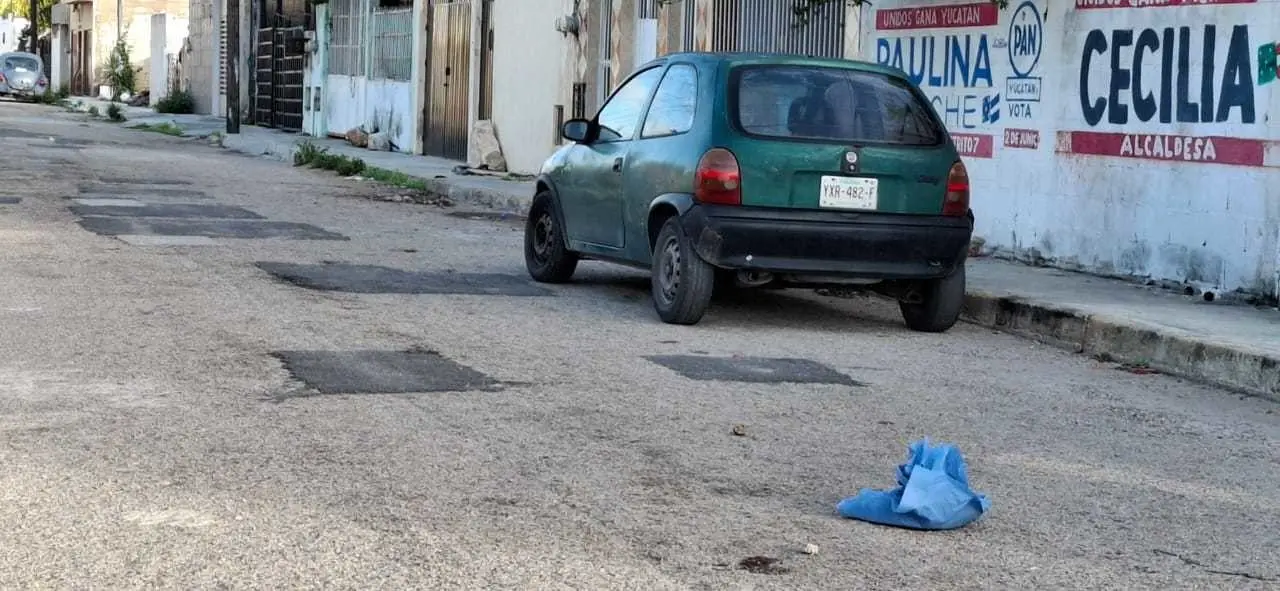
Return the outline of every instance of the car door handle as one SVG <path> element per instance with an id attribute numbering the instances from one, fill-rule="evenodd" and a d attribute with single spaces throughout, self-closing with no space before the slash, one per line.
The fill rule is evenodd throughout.
<path id="1" fill-rule="evenodd" d="M 623 163 L 623 158 L 619 157 L 614 160 L 612 168 L 613 172 L 621 172 L 622 167 Z"/>

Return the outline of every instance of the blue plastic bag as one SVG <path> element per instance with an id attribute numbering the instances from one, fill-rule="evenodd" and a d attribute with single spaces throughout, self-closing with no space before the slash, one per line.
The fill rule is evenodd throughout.
<path id="1" fill-rule="evenodd" d="M 843 517 L 885 525 L 924 530 L 948 530 L 962 527 L 976 520 L 989 509 L 990 503 L 986 497 L 971 490 L 968 483 L 965 463 L 959 449 L 950 444 L 932 445 L 926 439 L 910 444 L 907 461 L 898 467 L 897 475 L 898 487 L 883 491 L 863 489 L 856 496 L 845 499 L 838 504 L 837 511 Z"/>

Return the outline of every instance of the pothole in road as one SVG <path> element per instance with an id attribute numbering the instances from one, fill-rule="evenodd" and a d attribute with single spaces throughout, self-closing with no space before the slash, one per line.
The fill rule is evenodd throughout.
<path id="1" fill-rule="evenodd" d="M 211 238 L 260 239 L 274 238 L 298 240 L 349 240 L 346 236 L 305 223 L 249 220 L 238 219 L 210 220 L 94 216 L 81 218 L 78 223 L 85 229 L 98 234 L 110 236 L 128 235 L 191 236 L 203 236 Z"/>
<path id="2" fill-rule="evenodd" d="M 429 272 L 414 272 L 373 265 L 343 264 L 301 264 L 270 262 L 259 262 L 256 266 L 278 279 L 304 288 L 327 291 L 374 294 L 490 295 L 503 296 L 550 296 L 551 292 L 520 277 L 500 274 Z"/>
<path id="3" fill-rule="evenodd" d="M 446 358 L 434 351 L 412 349 L 406 351 L 384 350 L 333 351 L 280 351 L 272 353 L 295 378 L 321 394 L 395 394 L 492 390 L 500 386 L 498 382 L 475 370 Z"/>
<path id="4" fill-rule="evenodd" d="M 139 205 L 128 204 L 82 203 L 70 208 L 73 214 L 84 216 L 109 216 L 173 218 L 251 219 L 264 219 L 263 217 L 251 211 L 238 207 L 221 205 L 199 204 L 169 204 L 143 203 Z"/>
<path id="5" fill-rule="evenodd" d="M 862 386 L 866 385 L 820 363 L 811 360 L 792 358 L 734 357 L 716 357 L 697 355 L 657 355 L 644 358 L 663 366 L 688 379 L 694 380 L 757 383 L 786 383 L 829 384 L 853 386 Z"/>

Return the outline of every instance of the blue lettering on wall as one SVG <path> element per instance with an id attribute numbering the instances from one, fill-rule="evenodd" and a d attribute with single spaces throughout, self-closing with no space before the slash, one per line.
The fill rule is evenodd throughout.
<path id="1" fill-rule="evenodd" d="M 989 45 L 986 34 L 975 35 L 965 34 L 933 37 L 911 37 L 890 39 L 884 38 L 877 39 L 877 63 L 905 71 L 911 80 L 918 86 L 971 88 L 981 86 L 993 86 Z"/>
<path id="2" fill-rule="evenodd" d="M 1147 122 L 1159 116 L 1159 122 L 1201 123 L 1226 122 L 1236 117 L 1240 123 L 1251 124 L 1256 122 L 1252 53 L 1247 24 L 1231 27 L 1225 50 L 1225 62 L 1218 72 L 1219 30 L 1214 24 L 1202 25 L 1201 40 L 1192 45 L 1192 27 L 1166 28 L 1160 33 L 1153 29 L 1117 29 L 1108 33 L 1097 29 L 1088 32 L 1083 43 L 1079 85 L 1081 111 L 1087 124 L 1095 127 L 1105 118 L 1110 124 L 1123 125 L 1130 121 L 1130 112 L 1138 121 Z M 1089 81 L 1094 68 L 1107 68 L 1107 88 L 1090 88 Z M 1192 68 L 1198 69 L 1199 89 L 1192 89 Z"/>
<path id="3" fill-rule="evenodd" d="M 927 94 L 949 129 L 970 129 L 999 120 L 999 97 L 998 93 L 966 91 L 981 88 L 990 89 L 994 86 L 990 57 L 990 45 L 986 34 L 963 34 L 918 37 L 880 38 L 876 41 L 876 59 L 879 64 L 900 69 Z M 967 89 L 959 92 L 947 92 L 950 88 Z"/>

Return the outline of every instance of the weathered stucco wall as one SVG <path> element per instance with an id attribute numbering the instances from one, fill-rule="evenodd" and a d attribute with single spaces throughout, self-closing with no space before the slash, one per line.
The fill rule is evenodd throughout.
<path id="1" fill-rule="evenodd" d="M 363 77 L 328 75 L 324 87 L 324 99 L 323 110 L 328 134 L 340 136 L 354 128 L 362 128 L 368 131 L 389 132 L 396 151 L 411 152 L 414 147 L 415 116 L 414 109 L 413 83 L 387 80 L 370 80 Z"/>
<path id="2" fill-rule="evenodd" d="M 117 33 L 122 31 L 129 46 L 131 62 L 140 71 L 135 76 L 138 91 L 147 89 L 151 48 L 150 22 L 153 14 L 165 14 L 185 24 L 188 18 L 189 0 L 124 0 L 123 5 L 123 15 L 119 14 L 115 3 L 100 3 L 92 13 L 94 21 L 93 58 L 95 69 L 94 85 L 107 85 L 108 81 L 105 70 L 109 57 L 118 37 Z"/>
<path id="3" fill-rule="evenodd" d="M 565 88 L 573 83 L 565 77 L 567 47 L 575 42 L 573 37 L 556 31 L 556 19 L 572 13 L 572 3 L 564 0 L 495 0 L 493 11 L 494 43 L 493 72 L 493 120 L 510 170 L 525 173 L 536 172 L 556 147 L 555 105 L 564 105 L 567 119 L 571 109 L 565 97 Z M 593 22 L 583 22 L 583 36 L 594 31 L 598 24 Z"/>
<path id="4" fill-rule="evenodd" d="M 1152 2 L 1132 0 L 1012 0 L 1004 11 L 986 2 L 883 0 L 862 11 L 862 58 L 902 68 L 926 91 L 962 150 L 973 181 L 977 232 L 991 251 L 1072 268 L 1184 282 L 1215 290 L 1240 290 L 1275 297 L 1280 254 L 1280 123 L 1270 117 L 1280 113 L 1274 55 L 1280 36 L 1280 12 L 1274 2 Z"/>

